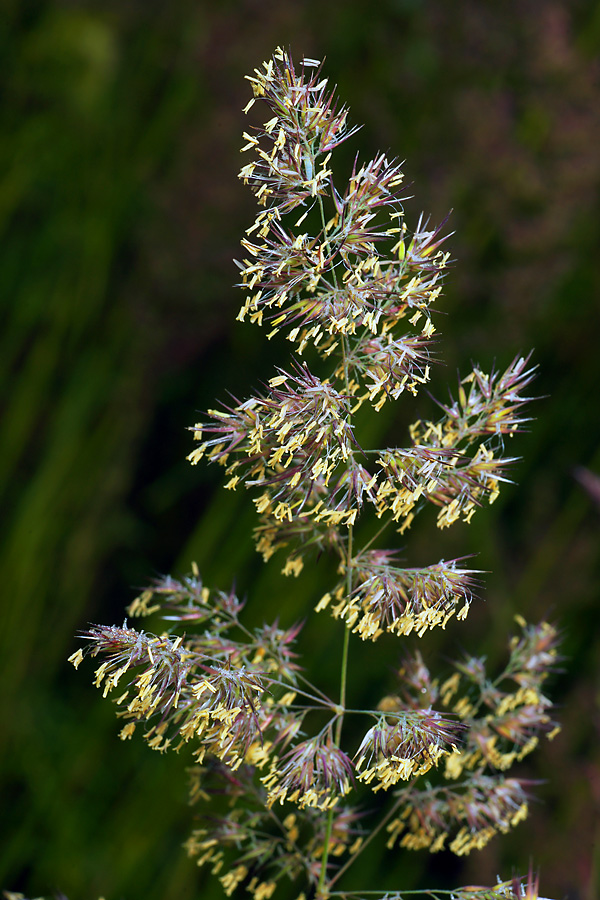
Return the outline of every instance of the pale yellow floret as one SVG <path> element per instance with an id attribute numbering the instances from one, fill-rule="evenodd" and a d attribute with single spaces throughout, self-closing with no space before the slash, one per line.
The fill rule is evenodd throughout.
<path id="1" fill-rule="evenodd" d="M 268 882 L 261 882 L 253 891 L 254 900 L 268 900 L 273 894 L 276 888 L 276 882 L 272 881 Z"/>
<path id="2" fill-rule="evenodd" d="M 515 751 L 504 753 L 500 752 L 496 747 L 497 737 L 493 735 L 486 743 L 483 752 L 487 762 L 492 766 L 498 770 L 503 771 L 511 767 L 517 757 L 517 752 Z"/>
<path id="3" fill-rule="evenodd" d="M 294 703 L 297 695 L 295 691 L 287 691 L 281 698 L 278 702 L 279 706 L 288 706 Z"/>
<path id="4" fill-rule="evenodd" d="M 466 855 L 473 849 L 482 849 L 497 833 L 495 827 L 489 826 L 478 831 L 473 832 L 465 827 L 462 828 L 449 846 L 450 850 L 457 855 Z"/>
<path id="5" fill-rule="evenodd" d="M 325 609 L 328 605 L 331 599 L 331 594 L 326 592 L 315 607 L 315 611 L 319 612 Z"/>
<path id="6" fill-rule="evenodd" d="M 285 565 L 282 570 L 282 574 L 287 576 L 292 575 L 296 578 L 302 570 L 304 565 L 302 557 L 289 557 L 286 561 Z"/>
<path id="7" fill-rule="evenodd" d="M 108 662 L 103 662 L 98 668 L 95 673 L 95 677 L 94 682 L 95 686 L 99 688 L 101 684 L 109 664 Z"/>
<path id="8" fill-rule="evenodd" d="M 471 702 L 465 697 L 461 697 L 454 706 L 453 710 L 460 718 L 464 719 L 469 717 L 474 712 L 474 708 Z"/>
<path id="9" fill-rule="evenodd" d="M 435 839 L 429 848 L 431 853 L 439 852 L 444 849 L 444 844 L 448 836 L 447 832 L 441 832 Z"/>
<path id="10" fill-rule="evenodd" d="M 258 146 L 258 138 L 247 133 L 248 132 L 243 132 L 242 137 L 247 143 L 242 147 L 240 152 L 245 152 L 246 150 L 254 148 Z"/>
<path id="11" fill-rule="evenodd" d="M 160 604 L 149 605 L 154 595 L 153 590 L 147 590 L 133 600 L 127 609 L 128 614 L 133 617 L 140 616 L 140 617 L 149 616 L 160 609 Z"/>
<path id="12" fill-rule="evenodd" d="M 248 869 L 243 865 L 239 865 L 235 869 L 220 877 L 219 879 L 223 887 L 226 896 L 231 896 L 231 895 L 239 884 L 245 878 L 248 873 Z"/>
<path id="13" fill-rule="evenodd" d="M 540 739 L 536 736 L 532 736 L 522 747 L 516 755 L 516 759 L 520 761 L 537 747 Z"/>
<path id="14" fill-rule="evenodd" d="M 126 740 L 131 738 L 136 728 L 136 724 L 132 722 L 128 722 L 122 729 L 119 734 L 120 740 Z"/>
<path id="15" fill-rule="evenodd" d="M 76 669 L 77 669 L 83 660 L 83 653 L 81 649 L 79 649 L 72 654 L 72 655 L 68 657 L 68 662 L 71 662 Z"/>
<path id="16" fill-rule="evenodd" d="M 190 453 L 186 458 L 192 465 L 196 465 L 200 461 L 204 455 L 206 450 L 206 445 L 204 444 Z"/>
<path id="17" fill-rule="evenodd" d="M 451 700 L 458 688 L 460 681 L 460 674 L 456 671 L 440 686 L 440 695 L 441 701 L 444 706 L 448 706 Z"/>
<path id="18" fill-rule="evenodd" d="M 455 750 L 446 758 L 445 767 L 445 778 L 453 780 L 459 778 L 465 768 L 472 769 L 477 762 L 481 759 L 481 755 L 479 751 L 474 751 L 470 753 Z"/>
<path id="19" fill-rule="evenodd" d="M 431 846 L 432 839 L 432 835 L 423 828 L 421 827 L 419 830 L 413 833 L 409 832 L 405 834 L 400 842 L 401 846 L 407 849 L 416 850 L 423 849 Z"/>
<path id="20" fill-rule="evenodd" d="M 402 820 L 402 818 L 396 818 L 387 825 L 386 829 L 390 835 L 390 836 L 386 843 L 387 849 L 392 849 L 402 831 L 404 830 L 405 824 Z M 405 810 L 406 813 L 409 810 Z"/>
<path id="21" fill-rule="evenodd" d="M 514 694 L 510 694 L 506 695 L 498 706 L 496 712 L 497 716 L 502 716 L 507 712 L 512 710 L 519 706 L 527 705 L 536 706 L 540 704 L 541 700 L 539 693 L 532 688 L 522 687 Z"/>

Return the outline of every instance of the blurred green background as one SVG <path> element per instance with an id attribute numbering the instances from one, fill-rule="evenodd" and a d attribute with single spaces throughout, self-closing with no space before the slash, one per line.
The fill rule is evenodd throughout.
<path id="1" fill-rule="evenodd" d="M 434 375 L 438 390 L 471 360 L 502 366 L 533 347 L 538 367 L 536 422 L 515 444 L 517 487 L 509 487 L 495 505 L 446 535 L 436 534 L 431 517 L 411 533 L 405 553 L 418 563 L 478 551 L 477 565 L 487 571 L 485 597 L 465 627 L 423 641 L 439 659 L 464 647 L 498 660 L 515 611 L 533 619 L 548 614 L 564 630 L 564 667 L 553 687 L 564 732 L 520 767 L 524 777 L 543 780 L 529 821 L 464 862 L 440 855 L 426 874 L 427 854 L 374 856 L 357 871 L 358 886 L 490 882 L 539 865 L 544 897 L 592 900 L 600 893 L 600 506 L 572 475 L 578 465 L 600 473 L 600 4 L 582 0 L 453 0 L 307 0 L 101 0 L 78 2 L 5 0 L 0 21 L 2 57 L 0 168 L 1 416 L 0 420 L 1 576 L 0 886 L 34 895 L 60 890 L 74 900 L 220 897 L 180 850 L 194 815 L 186 805 L 185 759 L 154 754 L 139 741 L 120 743 L 113 710 L 90 685 L 90 665 L 76 673 L 64 660 L 76 647 L 74 634 L 92 621 L 118 622 L 135 589 L 159 572 L 185 572 L 195 558 L 208 584 L 249 591 L 249 617 L 292 623 L 317 599 L 327 573 L 316 565 L 297 581 L 280 583 L 277 564 L 264 568 L 249 539 L 254 516 L 248 496 L 220 491 L 220 470 L 185 463 L 196 413 L 230 390 L 241 396 L 286 358 L 287 346 L 272 344 L 266 356 L 263 332 L 234 322 L 241 295 L 233 287 L 239 238 L 253 217 L 253 198 L 236 180 L 248 85 L 243 78 L 281 43 L 300 56 L 327 57 L 326 72 L 363 128 L 353 143 L 365 155 L 384 149 L 403 159 L 415 199 L 407 203 L 409 222 L 423 209 L 438 221 L 452 208 L 450 249 L 454 259 L 438 321 L 446 367 Z M 339 632 L 323 617 L 308 627 L 302 648 L 326 660 L 321 677 L 335 684 Z M 402 441 L 404 422 L 428 410 L 426 396 L 407 410 L 383 413 L 377 424 Z M 365 663 L 353 668 L 353 686 L 364 684 Z M 394 643 L 386 645 L 391 666 L 398 660 Z"/>

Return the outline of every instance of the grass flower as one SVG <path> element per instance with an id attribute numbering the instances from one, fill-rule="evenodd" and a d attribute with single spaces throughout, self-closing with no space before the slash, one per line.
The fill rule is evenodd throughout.
<path id="1" fill-rule="evenodd" d="M 328 810 L 350 791 L 353 769 L 351 761 L 335 743 L 330 730 L 324 735 L 320 735 L 297 744 L 281 759 L 274 759 L 269 774 L 261 779 L 268 790 L 267 804 L 271 806 L 277 802 L 282 803 L 287 799 L 298 804 L 302 808 L 310 806 Z"/>
<path id="2" fill-rule="evenodd" d="M 343 619 L 361 638 L 374 640 L 386 631 L 400 635 L 415 632 L 421 637 L 427 629 L 440 625 L 444 627 L 454 613 L 460 619 L 465 618 L 472 600 L 473 575 L 476 571 L 457 568 L 457 561 L 443 562 L 420 569 L 402 569 L 392 565 L 394 555 L 393 551 L 371 550 L 361 554 L 352 561 L 352 592 L 347 596 L 345 580 L 340 581 L 333 592 L 332 612 L 335 617 Z M 332 604 L 332 594 L 326 594 L 317 605 L 318 611 Z"/>
<path id="3" fill-rule="evenodd" d="M 510 641 L 507 667 L 493 680 L 481 658 L 466 655 L 443 679 L 430 672 L 423 653 L 404 654 L 390 693 L 362 709 L 353 709 L 346 694 L 351 634 L 372 642 L 387 632 L 403 649 L 403 639 L 464 618 L 476 597 L 478 572 L 457 559 L 410 567 L 401 565 L 396 548 L 381 546 L 386 530 L 405 533 L 419 513 L 434 506 L 440 529 L 471 520 L 483 503 L 492 503 L 505 483 L 514 457 L 506 454 L 505 443 L 528 424 L 523 408 L 534 372 L 527 357 L 516 357 L 504 372 L 473 366 L 446 403 L 438 402 L 440 418 L 413 422 L 404 447 L 362 447 L 356 436 L 356 412 L 377 413 L 386 402 L 409 401 L 428 383 L 434 356 L 435 312 L 448 266 L 443 226 L 433 227 L 422 215 L 412 229 L 403 210 L 403 171 L 398 161 L 380 153 L 367 160 L 356 159 L 349 177 L 341 184 L 335 166 L 335 150 L 356 132 L 314 59 L 295 65 L 287 52 L 280 49 L 249 77 L 253 95 L 244 111 L 261 106 L 267 120 L 244 131 L 242 182 L 255 194 L 259 212 L 242 240 L 240 321 L 267 327 L 267 339 L 281 332 L 292 345 L 293 361 L 277 370 L 260 392 L 204 412 L 195 426 L 191 464 L 206 460 L 224 467 L 227 489 L 248 488 L 257 510 L 256 546 L 266 562 L 284 550 L 283 574 L 298 576 L 310 554 L 330 553 L 340 576 L 316 605 L 340 623 L 340 695 L 330 699 L 318 683 L 319 661 L 297 657 L 298 625 L 275 622 L 248 629 L 236 593 L 209 590 L 196 568 L 186 578 L 161 577 L 129 606 L 131 618 L 162 616 L 169 630 L 157 635 L 129 626 L 94 626 L 84 633 L 88 655 L 104 657 L 94 679 L 105 695 L 116 689 L 124 739 L 140 725 L 154 750 L 192 748 L 191 795 L 200 819 L 186 846 L 199 865 L 209 865 L 229 897 L 242 886 L 256 900 L 269 900 L 284 878 L 297 884 L 298 900 L 324 900 L 358 855 L 387 825 L 389 846 L 465 854 L 518 824 L 527 814 L 526 784 L 503 773 L 532 750 L 541 736 L 556 733 L 544 684 L 557 662 L 557 632 L 550 624 L 528 625 L 520 619 L 521 634 Z M 522 896 L 520 882 L 454 890 L 460 900 Z M 380 789 L 389 805 L 378 817 L 369 798 Z M 376 536 L 364 541 L 362 523 L 371 519 Z M 85 656 L 80 649 L 70 659 L 77 668 Z"/>
<path id="4" fill-rule="evenodd" d="M 401 813 L 386 827 L 389 835 L 387 846 L 391 848 L 400 837 L 400 846 L 413 850 L 426 848 L 431 852 L 437 852 L 445 848 L 446 842 L 454 829 L 454 835 L 446 847 L 457 855 L 464 855 L 475 849 L 481 849 L 499 832 L 505 832 L 527 817 L 527 796 L 522 782 L 517 779 L 494 778 L 477 774 L 452 787 L 428 788 L 420 790 L 409 790 L 402 798 Z"/>
<path id="5" fill-rule="evenodd" d="M 401 780 L 405 781 L 423 774 L 437 764 L 440 758 L 456 747 L 457 733 L 456 724 L 429 709 L 397 712 L 390 724 L 389 715 L 379 717 L 378 722 L 367 731 L 357 752 L 357 769 L 361 771 L 358 779 L 368 784 L 375 780 L 380 783 L 373 790 L 387 789 Z M 363 769 L 366 760 L 369 766 Z"/>

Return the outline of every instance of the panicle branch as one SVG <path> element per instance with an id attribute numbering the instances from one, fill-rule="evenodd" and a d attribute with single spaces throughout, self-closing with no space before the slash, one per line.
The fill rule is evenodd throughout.
<path id="1" fill-rule="evenodd" d="M 350 759 L 334 742 L 331 727 L 325 733 L 297 744 L 286 753 L 281 759 L 273 758 L 269 774 L 261 779 L 268 790 L 267 805 L 271 806 L 278 801 L 281 805 L 287 799 L 298 804 L 300 808 L 315 807 L 322 809 L 329 809 L 336 805 L 341 797 L 345 796 L 350 790 L 353 773 L 353 767 Z"/>
<path id="2" fill-rule="evenodd" d="M 94 626 L 82 635 L 91 642 L 89 655 L 106 657 L 96 673 L 95 685 L 102 687 L 105 696 L 125 680 L 128 687 L 115 701 L 121 708 L 118 715 L 127 721 L 121 732 L 122 739 L 130 738 L 140 722 L 147 726 L 145 737 L 151 747 L 162 751 L 192 742 L 196 759 L 200 762 L 208 752 L 235 769 L 246 760 L 264 766 L 273 747 L 286 746 L 298 734 L 306 710 L 292 710 L 297 694 L 307 693 L 297 683 L 299 668 L 293 647 L 300 628 L 281 629 L 277 623 L 257 627 L 253 633 L 245 631 L 245 640 L 237 640 L 228 633 L 233 626 L 243 629 L 237 617 L 242 604 L 233 593 L 216 592 L 212 596 L 195 575 L 178 581 L 167 576 L 135 600 L 129 610 L 143 616 L 158 605 L 151 602 L 158 596 L 168 619 L 205 626 L 203 631 L 189 636 L 166 634 L 157 636 L 125 626 Z M 332 709 L 333 702 L 307 694 L 311 705 Z M 77 667 L 83 659 L 81 649 L 70 658 Z"/>
<path id="3" fill-rule="evenodd" d="M 301 513 L 310 495 L 314 480 L 318 478 L 326 488 L 333 474 L 358 447 L 349 418 L 348 401 L 330 384 L 312 375 L 306 366 L 290 374 L 283 372 L 271 380 L 269 394 L 264 397 L 256 397 L 221 412 L 212 411 L 212 423 L 195 426 L 195 438 L 202 441 L 203 433 L 214 435 L 189 456 L 191 462 L 196 463 L 206 453 L 209 458 L 227 466 L 226 473 L 232 477 L 226 486 L 234 489 L 243 477 L 248 486 L 267 487 L 271 506 L 275 508 L 275 518 L 291 520 L 295 512 Z M 300 484 L 306 490 L 303 499 L 298 499 L 294 490 Z M 230 455 L 236 456 L 228 465 Z"/>
<path id="4" fill-rule="evenodd" d="M 429 629 L 439 625 L 443 628 L 454 613 L 460 619 L 465 618 L 473 597 L 474 577 L 478 570 L 457 568 L 458 559 L 421 568 L 399 568 L 393 565 L 395 553 L 389 550 L 371 550 L 359 554 L 351 561 L 353 589 L 348 597 L 345 590 L 345 581 L 341 580 L 331 593 L 325 594 L 316 607 L 318 611 L 330 605 L 333 616 L 342 619 L 363 639 L 375 640 L 385 631 L 406 636 L 414 630 L 420 637 Z"/>
<path id="5" fill-rule="evenodd" d="M 446 415 L 436 426 L 426 422 L 425 429 L 415 426 L 411 436 L 417 444 L 438 441 L 440 446 L 454 446 L 470 444 L 481 435 L 511 436 L 521 429 L 531 419 L 522 416 L 521 407 L 532 400 L 522 393 L 531 383 L 535 375 L 536 367 L 528 367 L 531 354 L 526 357 L 517 357 L 501 375 L 494 369 L 488 376 L 477 367 L 459 384 L 457 400 L 451 397 L 448 405 L 439 404 Z"/>
<path id="6" fill-rule="evenodd" d="M 504 770 L 530 753 L 537 745 L 542 734 L 551 739 L 558 733 L 559 727 L 549 714 L 552 704 L 542 691 L 544 683 L 559 661 L 557 650 L 558 636 L 557 629 L 546 621 L 530 626 L 519 616 L 518 622 L 522 629 L 522 635 L 511 639 L 507 666 L 494 681 L 490 680 L 485 669 L 484 660 L 471 657 L 456 665 L 456 672 L 440 686 L 441 704 L 458 715 L 467 729 L 462 747 L 446 760 L 446 777 L 456 778 L 465 770 L 481 769 Z"/>
<path id="7" fill-rule="evenodd" d="M 431 852 L 438 852 L 444 848 L 448 839 L 448 848 L 457 855 L 466 855 L 473 849 L 481 849 L 499 832 L 504 833 L 526 818 L 528 810 L 527 799 L 523 781 L 498 775 L 490 776 L 476 774 L 451 787 L 441 787 L 411 788 L 406 791 L 400 813 L 387 827 L 389 835 L 387 846 L 391 849 L 400 837 L 400 846 L 414 850 L 426 848 Z"/>
<path id="8" fill-rule="evenodd" d="M 293 880 L 304 876 L 308 887 L 316 888 L 320 876 L 323 844 L 327 840 L 332 860 L 338 860 L 345 854 L 355 854 L 360 847 L 362 839 L 358 813 L 349 806 L 331 805 L 332 827 L 326 836 L 325 820 L 320 805 L 307 804 L 291 811 L 287 808 L 281 818 L 272 810 L 267 789 L 261 781 L 257 782 L 251 766 L 245 765 L 233 772 L 221 762 L 207 759 L 203 765 L 193 768 L 192 800 L 208 803 L 224 796 L 229 800 L 223 814 L 202 815 L 200 827 L 193 832 L 186 845 L 189 854 L 196 859 L 198 866 L 210 865 L 214 874 L 227 870 L 220 880 L 229 895 L 241 881 L 256 900 L 270 896 L 280 880 L 287 877 Z"/>
<path id="9" fill-rule="evenodd" d="M 460 726 L 430 709 L 404 710 L 379 716 L 378 721 L 367 731 L 356 754 L 358 758 L 356 767 L 360 772 L 359 779 L 368 784 L 375 780 L 379 783 L 372 790 L 387 789 L 399 781 L 418 777 L 436 765 L 440 758 L 456 748 Z"/>

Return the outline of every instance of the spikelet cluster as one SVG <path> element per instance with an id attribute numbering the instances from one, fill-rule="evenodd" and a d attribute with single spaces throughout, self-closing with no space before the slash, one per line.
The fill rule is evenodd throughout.
<path id="1" fill-rule="evenodd" d="M 249 488 L 258 513 L 255 542 L 265 561 L 284 550 L 282 574 L 298 576 L 311 553 L 333 553 L 340 576 L 316 605 L 344 626 L 340 698 L 330 699 L 300 666 L 294 647 L 300 626 L 274 623 L 248 630 L 242 619 L 243 604 L 234 592 L 209 591 L 195 568 L 188 578 L 161 578 L 130 605 L 130 617 L 162 616 L 169 628 L 156 634 L 129 626 L 94 626 L 84 633 L 89 656 L 103 655 L 95 680 L 105 695 L 117 689 L 123 739 L 139 727 L 154 750 L 192 748 L 191 799 L 200 811 L 200 822 L 187 843 L 188 853 L 218 876 L 227 897 L 242 887 L 256 900 L 269 900 L 283 878 L 299 882 L 298 900 L 324 900 L 364 845 L 366 794 L 385 790 L 395 804 L 388 819 L 388 846 L 466 853 L 520 822 L 528 810 L 524 783 L 503 773 L 555 730 L 542 686 L 556 661 L 556 631 L 549 625 L 526 626 L 510 646 L 507 669 L 492 682 L 482 660 L 467 656 L 441 684 L 417 652 L 403 660 L 393 692 L 368 709 L 352 710 L 345 693 L 350 633 L 372 642 L 386 634 L 403 639 L 464 618 L 476 597 L 479 572 L 457 559 L 405 567 L 395 549 L 378 546 L 386 529 L 404 534 L 418 514 L 432 508 L 439 528 L 470 521 L 480 506 L 495 501 L 514 458 L 505 454 L 505 443 L 529 421 L 522 413 L 534 372 L 527 357 L 517 357 L 504 371 L 472 368 L 446 403 L 438 403 L 439 418 L 413 421 L 404 447 L 363 447 L 357 438 L 356 414 L 375 413 L 400 398 L 409 402 L 429 380 L 434 359 L 435 310 L 449 262 L 442 231 L 421 216 L 413 227 L 405 220 L 402 165 L 383 154 L 355 162 L 348 178 L 340 182 L 334 167 L 335 150 L 356 132 L 314 59 L 297 65 L 279 48 L 249 79 L 253 95 L 244 112 L 261 105 L 267 120 L 245 131 L 240 179 L 255 195 L 259 212 L 243 238 L 239 285 L 245 296 L 237 319 L 267 328 L 267 337 L 289 340 L 294 355 L 258 392 L 206 411 L 192 429 L 196 445 L 188 458 L 193 465 L 204 459 L 224 467 L 227 489 Z M 453 895 L 461 900 L 521 896 L 520 887 L 503 883 L 492 889 L 468 888 Z M 80 649 L 70 659 L 77 667 L 85 655 Z"/>
<path id="2" fill-rule="evenodd" d="M 529 626 L 522 618 L 518 617 L 523 634 L 512 638 L 508 665 L 498 678 L 490 680 L 483 660 L 471 657 L 456 665 L 456 671 L 440 688 L 441 705 L 458 715 L 468 731 L 463 746 L 446 760 L 447 777 L 458 778 L 464 772 L 486 767 L 503 771 L 522 759 L 537 746 L 540 736 L 544 735 L 551 739 L 558 733 L 559 727 L 550 714 L 552 703 L 543 692 L 544 682 L 556 666 L 558 636 L 555 627 L 546 622 Z"/>
<path id="3" fill-rule="evenodd" d="M 128 626 L 94 626 L 82 635 L 91 643 L 87 652 L 92 656 L 103 655 L 105 660 L 96 671 L 95 683 L 105 696 L 119 687 L 125 688 L 115 701 L 120 708 L 118 715 L 126 721 L 120 733 L 122 739 L 130 739 L 139 724 L 150 747 L 162 751 L 190 744 L 199 763 L 207 753 L 236 769 L 263 744 L 267 733 L 271 744 L 286 743 L 301 725 L 297 720 L 290 721 L 288 708 L 294 697 L 293 690 L 297 669 L 292 648 L 298 629 L 281 630 L 276 625 L 257 628 L 250 639 L 242 642 L 234 639 L 229 632 L 239 627 L 238 615 L 243 605 L 233 593 L 209 592 L 195 574 L 181 581 L 165 577 L 131 604 L 130 613 L 143 616 L 159 605 L 170 619 L 189 623 L 199 621 L 206 627 L 203 632 L 186 639 L 166 633 L 157 636 Z M 70 659 L 77 668 L 85 655 L 79 649 Z"/>
<path id="4" fill-rule="evenodd" d="M 427 848 L 432 853 L 447 848 L 457 855 L 464 855 L 475 849 L 482 849 L 498 832 L 505 832 L 516 825 L 526 817 L 528 809 L 526 792 L 520 780 L 480 775 L 472 776 L 460 784 L 452 787 L 426 788 L 411 795 L 401 813 L 387 827 L 389 835 L 387 846 L 391 849 L 398 839 L 401 847 L 415 850 Z"/>
<path id="5" fill-rule="evenodd" d="M 394 551 L 370 550 L 357 555 L 351 562 L 352 592 L 347 596 L 345 580 L 341 580 L 332 592 L 323 596 L 316 608 L 318 612 L 330 605 L 333 616 L 342 619 L 363 639 L 376 640 L 384 630 L 399 635 L 409 634 L 414 630 L 420 637 L 428 629 L 439 625 L 443 628 L 454 614 L 459 620 L 465 617 L 472 602 L 475 570 L 458 568 L 458 560 L 442 562 L 423 568 L 401 568 L 394 565 Z"/>
<path id="6" fill-rule="evenodd" d="M 359 779 L 368 784 L 375 781 L 374 791 L 381 789 L 385 790 L 402 780 L 406 781 L 426 773 L 456 746 L 457 734 L 456 724 L 430 709 L 405 710 L 392 715 L 380 716 L 376 724 L 367 731 L 357 752 L 357 768 L 360 772 Z"/>
<path id="7" fill-rule="evenodd" d="M 409 849 L 428 848 L 431 853 L 446 848 L 459 855 L 482 848 L 498 833 L 504 832 L 524 819 L 528 811 L 527 782 L 502 774 L 515 762 L 522 759 L 536 747 L 541 735 L 552 740 L 559 728 L 549 715 L 550 701 L 542 694 L 542 686 L 558 662 L 556 629 L 547 623 L 528 625 L 519 617 L 522 633 L 510 639 L 507 665 L 496 677 L 491 678 L 482 659 L 468 658 L 455 664 L 455 672 L 440 684 L 431 675 L 420 654 L 406 660 L 399 674 L 401 697 L 386 697 L 383 705 L 388 711 L 401 704 L 419 706 L 424 694 L 430 702 L 440 704 L 460 718 L 462 727 L 460 744 L 446 756 L 443 774 L 447 783 L 435 787 L 414 785 L 399 794 L 399 813 L 388 826 L 390 848 L 399 839 L 400 845 Z"/>
<path id="8" fill-rule="evenodd" d="M 350 790 L 353 771 L 352 761 L 335 743 L 330 729 L 326 734 L 300 742 L 288 751 L 282 759 L 272 758 L 270 773 L 262 779 L 268 791 L 267 804 L 270 808 L 276 802 L 282 804 L 287 799 L 298 804 L 300 808 L 313 807 L 328 809 L 336 805 L 340 798 L 346 795 Z"/>

